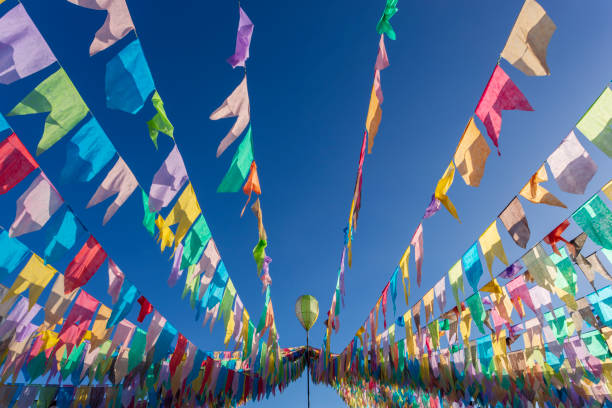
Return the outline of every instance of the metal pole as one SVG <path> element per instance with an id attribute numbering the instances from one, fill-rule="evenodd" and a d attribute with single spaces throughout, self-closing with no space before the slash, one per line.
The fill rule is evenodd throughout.
<path id="1" fill-rule="evenodd" d="M 308 408 L 310 408 L 310 404 L 309 385 L 310 377 L 309 370 L 310 362 L 309 353 L 309 349 L 308 330 L 307 333 L 307 342 L 306 340 L 307 346 L 307 396 Z"/>

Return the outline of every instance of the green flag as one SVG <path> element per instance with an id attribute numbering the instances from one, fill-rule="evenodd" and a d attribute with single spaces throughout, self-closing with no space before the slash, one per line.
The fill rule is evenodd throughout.
<path id="1" fill-rule="evenodd" d="M 254 158 L 253 152 L 251 125 L 249 127 L 246 134 L 233 157 L 231 165 L 219 186 L 217 190 L 218 193 L 229 193 L 238 192 L 248 175 L 251 164 Z"/>
<path id="2" fill-rule="evenodd" d="M 43 81 L 9 112 L 7 116 L 25 115 L 48 112 L 42 137 L 38 145 L 36 155 L 41 154 L 55 144 L 85 117 L 89 111 L 85 103 L 64 70 L 61 68 Z"/>
<path id="3" fill-rule="evenodd" d="M 474 294 L 467 298 L 465 302 L 469 309 L 474 322 L 477 326 L 480 332 L 484 334 L 485 333 L 483 323 L 486 317 L 486 313 L 479 292 L 474 293 Z"/>
<path id="4" fill-rule="evenodd" d="M 399 9 L 396 7 L 398 0 L 387 0 L 385 8 L 383 13 L 376 27 L 378 33 L 381 34 L 385 33 L 391 40 L 396 40 L 396 34 L 391 25 L 390 20 L 395 14 Z"/>
<path id="5" fill-rule="evenodd" d="M 211 233 L 209 228 L 203 215 L 201 214 L 192 226 L 183 243 L 184 249 L 180 268 L 184 269 L 197 263 L 211 237 Z"/>
<path id="6" fill-rule="evenodd" d="M 142 198 L 144 210 L 143 225 L 149 233 L 153 236 L 155 235 L 155 223 L 156 213 L 150 211 L 149 206 L 149 199 L 147 193 L 141 189 L 142 194 Z"/>
<path id="7" fill-rule="evenodd" d="M 169 120 L 165 111 L 163 102 L 157 91 L 155 91 L 151 99 L 153 105 L 157 112 L 153 118 L 147 122 L 150 137 L 157 149 L 158 145 L 157 141 L 159 132 L 163 133 L 174 139 L 173 134 L 174 128 L 172 124 Z"/>
<path id="8" fill-rule="evenodd" d="M 607 87 L 602 93 L 576 125 L 579 131 L 583 133 L 589 140 L 610 157 L 612 157 L 612 90 Z"/>

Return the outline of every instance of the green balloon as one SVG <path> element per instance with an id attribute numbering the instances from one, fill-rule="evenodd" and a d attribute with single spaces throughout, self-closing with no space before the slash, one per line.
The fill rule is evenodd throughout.
<path id="1" fill-rule="evenodd" d="M 295 310 L 296 315 L 298 319 L 306 331 L 309 331 L 316 321 L 318 317 L 319 311 L 318 301 L 313 296 L 309 295 L 304 295 L 299 297 L 296 303 Z"/>

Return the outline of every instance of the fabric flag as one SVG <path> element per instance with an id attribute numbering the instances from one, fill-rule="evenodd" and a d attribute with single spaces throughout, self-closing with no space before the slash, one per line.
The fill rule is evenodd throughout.
<path id="1" fill-rule="evenodd" d="M 434 291 L 434 295 L 439 306 L 441 314 L 445 312 L 446 298 L 446 277 L 442 277 L 436 284 L 433 289 Z"/>
<path id="2" fill-rule="evenodd" d="M 484 138 L 477 127 L 472 116 L 469 121 L 459 142 L 454 155 L 454 162 L 458 171 L 468 186 L 478 187 L 484 174 L 486 161 L 490 153 L 490 149 Z"/>
<path id="3" fill-rule="evenodd" d="M 517 310 L 522 319 L 525 315 L 525 313 L 522 304 L 525 303 L 531 310 L 535 312 L 535 306 L 532 301 L 530 293 L 526 285 L 524 275 L 520 275 L 506 284 L 506 287 L 511 298 L 512 302 Z"/>
<path id="4" fill-rule="evenodd" d="M 169 227 L 175 224 L 179 224 L 176 230 L 174 242 L 175 249 L 183 239 L 196 219 L 201 214 L 201 210 L 191 183 L 189 183 L 183 191 L 174 206 L 172 210 L 166 218 L 164 223 L 164 227 Z"/>
<path id="5" fill-rule="evenodd" d="M 595 277 L 595 273 L 598 273 L 607 280 L 612 281 L 612 276 L 608 272 L 599 259 L 596 252 L 586 257 L 580 254 L 576 259 L 577 264 L 582 271 L 592 287 L 596 290 L 595 283 L 594 285 Z"/>
<path id="6" fill-rule="evenodd" d="M 402 282 L 404 290 L 405 297 L 405 301 L 407 306 L 409 305 L 408 300 L 410 293 L 409 265 L 410 249 L 410 244 L 406 249 L 399 262 L 399 267 L 402 272 Z M 408 282 L 408 286 L 406 286 L 406 281 Z"/>
<path id="7" fill-rule="evenodd" d="M 566 248 L 562 248 L 554 253 L 550 257 L 555 264 L 559 272 L 556 277 L 555 281 L 555 285 L 564 291 L 571 294 L 572 296 L 576 296 L 577 288 L 577 276 L 571 260 L 568 255 Z"/>
<path id="8" fill-rule="evenodd" d="M 250 166 L 249 175 L 243 187 L 243 191 L 248 197 L 247 201 L 244 206 L 241 212 L 241 218 L 251 198 L 253 192 L 258 195 L 261 195 L 261 190 L 258 173 L 257 172 L 257 166 L 254 160 Z"/>
<path id="9" fill-rule="evenodd" d="M 86 116 L 89 110 L 85 103 L 64 70 L 61 68 L 42 82 L 6 115 L 9 116 L 24 115 L 50 112 L 45 121 L 43 135 L 38 145 L 36 155 L 41 154 L 52 146 L 64 136 Z"/>
<path id="10" fill-rule="evenodd" d="M 85 232 L 84 228 L 80 222 L 75 216 L 73 212 L 68 209 L 66 209 L 61 217 L 56 217 L 47 230 L 47 238 L 48 242 L 44 251 L 44 257 L 45 263 L 54 263 L 60 260 L 69 250 L 73 248 L 80 235 Z"/>
<path id="11" fill-rule="evenodd" d="M 66 149 L 66 161 L 61 173 L 61 179 L 63 183 L 71 182 L 75 179 L 82 182 L 89 182 L 108 164 L 117 153 L 112 143 L 101 127 L 96 119 L 92 117 L 80 128 L 70 140 Z"/>
<path id="12" fill-rule="evenodd" d="M 68 353 L 72 352 L 72 348 L 80 343 L 86 331 L 89 327 L 94 314 L 100 303 L 100 302 L 83 290 L 79 294 L 75 303 L 72 307 L 59 333 L 59 344 L 68 344 Z"/>
<path id="13" fill-rule="evenodd" d="M 368 135 L 368 154 L 371 154 L 374 141 L 378 131 L 382 116 L 382 112 L 381 103 L 378 98 L 376 94 L 376 76 L 371 91 L 371 96 L 370 100 L 367 114 L 365 127 Z"/>
<path id="14" fill-rule="evenodd" d="M 17 239 L 9 237 L 8 231 L 4 230 L 0 233 L 0 271 L 4 275 L 13 273 L 19 265 L 23 264 L 28 258 L 30 254 L 29 249 Z"/>
<path id="15" fill-rule="evenodd" d="M 238 192 L 248 176 L 250 168 L 254 158 L 252 136 L 252 129 L 250 125 L 244 137 L 233 157 L 230 167 L 224 177 L 217 189 L 217 193 L 233 193 Z"/>
<path id="16" fill-rule="evenodd" d="M 116 212 L 127 200 L 137 187 L 138 183 L 135 177 L 122 158 L 120 157 L 100 185 L 88 203 L 86 209 L 98 204 L 116 194 L 117 195 L 105 213 L 103 221 L 104 226 Z"/>
<path id="17" fill-rule="evenodd" d="M 70 2 L 79 6 L 95 10 L 106 10 L 107 14 L 104 24 L 96 33 L 93 41 L 90 46 L 89 52 L 90 56 L 102 51 L 111 46 L 124 37 L 131 31 L 135 29 L 125 0 L 108 0 L 104 1 L 94 0 L 67 0 Z"/>
<path id="18" fill-rule="evenodd" d="M 137 301 L 140 305 L 140 310 L 137 319 L 138 322 L 142 323 L 147 315 L 153 312 L 154 309 L 150 302 L 143 296 L 140 296 Z"/>
<path id="19" fill-rule="evenodd" d="M 77 291 L 73 291 L 72 293 L 66 294 L 64 290 L 64 275 L 59 274 L 53 285 L 44 309 L 44 323 L 46 327 L 50 329 L 64 318 L 65 313 L 77 294 Z"/>
<path id="20" fill-rule="evenodd" d="M 572 216 L 573 219 L 583 231 L 587 233 L 588 237 L 597 244 L 607 249 L 612 249 L 612 212 L 598 195 L 595 195 L 577 210 Z"/>
<path id="21" fill-rule="evenodd" d="M 382 16 L 377 24 L 376 29 L 379 34 L 385 34 L 392 40 L 396 40 L 396 34 L 392 27 L 390 23 L 390 19 L 396 14 L 398 10 L 397 5 L 398 0 L 387 0 Z"/>
<path id="22" fill-rule="evenodd" d="M 0 18 L 0 52 L 3 67 L 0 73 L 0 83 L 7 85 L 37 72 L 57 61 L 43 37 L 25 10 L 24 6 L 20 3 L 14 7 Z"/>
<path id="23" fill-rule="evenodd" d="M 441 202 L 436 198 L 434 193 L 431 199 L 430 203 L 426 209 L 424 214 L 423 219 L 427 219 L 436 214 L 439 210 L 441 206 Z"/>
<path id="24" fill-rule="evenodd" d="M 262 239 L 267 241 L 267 234 L 264 227 L 263 222 L 263 218 L 259 197 L 251 207 L 251 209 L 253 213 L 257 218 L 258 222 L 258 231 L 260 240 Z"/>
<path id="25" fill-rule="evenodd" d="M 158 147 L 158 137 L 159 131 L 174 139 L 173 133 L 174 131 L 174 127 L 167 116 L 162 99 L 157 91 L 155 91 L 151 99 L 153 106 L 157 112 L 151 120 L 147 121 L 147 124 L 150 137 L 157 149 Z"/>
<path id="26" fill-rule="evenodd" d="M 530 231 L 526 216 L 518 197 L 515 197 L 502 212 L 499 216 L 499 218 L 502 222 L 517 245 L 525 249 L 530 237 Z"/>
<path id="27" fill-rule="evenodd" d="M 548 177 L 544 163 L 538 170 L 538 171 L 532 175 L 530 179 L 520 192 L 520 195 L 532 202 L 538 204 L 547 204 L 552 206 L 556 206 L 564 208 L 568 208 L 564 204 L 546 189 L 539 184 L 548 181 Z"/>
<path id="28" fill-rule="evenodd" d="M 200 215 L 185 238 L 184 243 L 183 253 L 181 258 L 180 269 L 184 269 L 197 263 L 201 256 L 207 244 L 211 238 L 211 233 L 209 228 L 203 215 Z"/>
<path id="29" fill-rule="evenodd" d="M 480 260 L 478 252 L 477 243 L 474 243 L 463 256 L 462 259 L 463 268 L 465 272 L 466 279 L 475 292 L 479 291 L 478 290 L 478 284 L 483 272 L 482 264 Z"/>
<path id="30" fill-rule="evenodd" d="M 450 199 L 447 195 L 447 193 L 451 186 L 453 182 L 455 170 L 455 164 L 451 161 L 449 165 L 445 171 L 442 177 L 438 182 L 435 191 L 435 198 L 439 200 L 445 207 L 449 212 L 452 215 L 458 220 L 460 221 L 455 207 Z"/>
<path id="31" fill-rule="evenodd" d="M 458 310 L 461 310 L 461 303 L 459 295 L 459 290 L 464 293 L 463 269 L 462 271 L 461 261 L 457 261 L 451 268 L 448 273 L 449 278 L 449 282 L 451 286 Z"/>
<path id="32" fill-rule="evenodd" d="M 498 150 L 499 155 L 499 137 L 501 129 L 502 119 L 502 110 L 515 110 L 534 111 L 527 100 L 518 88 L 500 66 L 497 65 L 486 87 L 476 108 L 475 112 L 485 126 L 489 136 Z"/>
<path id="33" fill-rule="evenodd" d="M 122 286 L 121 291 L 118 302 L 113 306 L 112 313 L 107 323 L 106 327 L 109 328 L 114 326 L 128 315 L 132 308 L 134 303 L 138 297 L 139 293 L 135 286 L 128 282 L 124 282 Z"/>
<path id="34" fill-rule="evenodd" d="M 158 212 L 169 204 L 188 179 L 187 172 L 181 155 L 176 144 L 160 168 L 154 176 L 149 195 L 149 207 L 152 212 Z"/>
<path id="35" fill-rule="evenodd" d="M 10 228 L 9 233 L 9 237 L 16 237 L 31 232 L 40 230 L 49 220 L 54 213 L 63 205 L 63 200 L 56 190 L 48 180 L 43 173 L 40 173 L 25 192 L 21 195 L 17 201 L 17 210 L 15 219 Z"/>
<path id="36" fill-rule="evenodd" d="M 488 267 L 488 268 L 492 278 L 492 267 L 495 256 L 499 259 L 506 265 L 508 265 L 508 261 L 497 228 L 497 220 L 494 220 L 491 224 L 480 237 L 478 241 L 480 245 Z"/>
<path id="37" fill-rule="evenodd" d="M 141 190 L 142 199 L 143 205 L 143 210 L 144 214 L 142 223 L 145 228 L 150 234 L 151 236 L 155 236 L 155 225 L 156 213 L 150 211 L 149 206 L 149 201 L 147 193 L 142 189 Z"/>
<path id="38" fill-rule="evenodd" d="M 593 305 L 594 313 L 604 325 L 609 326 L 612 324 L 612 287 L 608 286 L 586 296 L 590 303 Z"/>
<path id="39" fill-rule="evenodd" d="M 6 193 L 18 184 L 34 170 L 38 168 L 38 164 L 25 147 L 15 133 L 13 133 L 0 143 L 0 194 Z"/>
<path id="40" fill-rule="evenodd" d="M 154 310 L 152 319 L 147 330 L 145 352 L 148 354 L 150 350 L 154 347 L 157 342 L 159 338 L 163 328 L 166 323 L 166 319 L 156 310 Z"/>
<path id="41" fill-rule="evenodd" d="M 390 286 L 391 294 L 393 305 L 394 317 L 397 313 L 396 307 L 397 289 L 397 277 L 398 269 L 397 267 L 394 271 L 390 280 Z"/>
<path id="42" fill-rule="evenodd" d="M 556 287 L 554 282 L 557 274 L 557 268 L 540 243 L 535 246 L 522 257 L 524 263 L 530 274 L 540 286 L 552 292 L 554 287 Z"/>
<path id="43" fill-rule="evenodd" d="M 20 343 L 25 341 L 28 338 L 21 335 L 27 327 L 36 316 L 41 309 L 41 306 L 36 304 L 30 304 L 28 308 L 28 302 L 25 298 L 21 298 L 17 304 L 13 308 L 6 318 L 0 325 L 0 338 L 4 338 L 9 333 L 16 329 L 16 336 L 15 341 Z"/>
<path id="44" fill-rule="evenodd" d="M 75 289 L 81 287 L 87 283 L 106 259 L 106 253 L 94 237 L 91 234 L 87 241 L 68 266 L 64 274 L 65 284 L 65 294 L 70 293 Z"/>
<path id="45" fill-rule="evenodd" d="M 381 84 L 380 76 L 380 72 L 389 66 L 389 62 L 384 41 L 384 37 L 381 33 L 379 44 L 379 48 L 375 65 L 375 78 L 374 82 L 375 92 L 377 97 L 380 104 L 382 104 L 384 99 Z"/>
<path id="46" fill-rule="evenodd" d="M 2 300 L 2 304 L 22 293 L 29 288 L 29 304 L 31 309 L 35 305 L 40 295 L 57 271 L 49 265 L 45 265 L 42 259 L 33 253 L 25 267 L 21 271 L 11 287 Z"/>
<path id="47" fill-rule="evenodd" d="M 612 180 L 606 184 L 602 189 L 602 191 L 612 202 Z"/>
<path id="48" fill-rule="evenodd" d="M 612 157 L 612 128 L 611 124 L 612 118 L 612 90 L 607 86 L 602 93 L 576 125 L 577 129 L 583 134 L 596 146 L 610 157 Z"/>
<path id="49" fill-rule="evenodd" d="M 467 298 L 465 302 L 469 310 L 473 320 L 476 325 L 481 333 L 485 334 L 483 325 L 486 318 L 487 317 L 482 300 L 478 291 L 474 294 Z"/>
<path id="50" fill-rule="evenodd" d="M 234 68 L 238 66 L 245 67 L 245 62 L 249 57 L 249 50 L 254 27 L 254 25 L 241 7 L 239 5 L 239 23 L 237 33 L 235 51 L 234 55 L 228 58 L 227 62 Z"/>
<path id="51" fill-rule="evenodd" d="M 508 266 L 505 270 L 500 273 L 499 277 L 506 279 L 511 279 L 515 277 L 521 271 L 523 267 L 519 260 L 517 261 L 512 264 Z"/>
<path id="52" fill-rule="evenodd" d="M 547 49 L 551 38 L 556 29 L 555 25 L 546 12 L 535 0 L 526 0 L 517 19 L 503 50 L 501 56 L 526 75 L 531 76 L 541 76 L 550 75 L 550 71 L 546 62 Z"/>
<path id="53" fill-rule="evenodd" d="M 109 258 L 108 267 L 108 277 L 109 281 L 108 294 L 112 297 L 112 302 L 114 305 L 117 301 L 121 291 L 121 289 L 125 279 L 123 272 L 119 268 L 112 259 Z"/>
<path id="54" fill-rule="evenodd" d="M 555 254 L 560 255 L 560 253 L 557 247 L 557 244 L 562 241 L 566 243 L 568 246 L 573 245 L 566 240 L 560 235 L 570 226 L 570 220 L 566 220 L 558 226 L 546 236 L 545 236 L 543 240 L 546 244 L 550 245 L 552 249 Z"/>
<path id="55" fill-rule="evenodd" d="M 575 194 L 584 194 L 586 187 L 597 171 L 597 166 L 588 153 L 580 143 L 575 135 L 573 130 L 562 142 L 558 148 L 548 157 L 547 162 L 556 181 L 562 191 Z"/>
<path id="56" fill-rule="evenodd" d="M 139 39 L 135 39 L 124 48 L 106 64 L 105 86 L 106 96 L 106 104 L 109 109 L 114 109 L 133 114 L 138 113 L 142 108 L 149 95 L 154 91 L 155 87 L 154 81 L 142 49 Z"/>
<path id="57" fill-rule="evenodd" d="M 424 253 L 423 244 L 423 227 L 421 222 L 417 228 L 414 234 L 410 243 L 415 249 L 415 261 L 417 269 L 417 283 L 419 287 L 421 283 L 422 269 L 423 257 Z"/>
<path id="58" fill-rule="evenodd" d="M 220 106 L 210 116 L 211 121 L 226 118 L 237 117 L 236 121 L 228 133 L 220 143 L 217 150 L 216 157 L 219 157 L 242 133 L 249 123 L 250 119 L 250 108 L 246 74 L 243 80 Z"/>

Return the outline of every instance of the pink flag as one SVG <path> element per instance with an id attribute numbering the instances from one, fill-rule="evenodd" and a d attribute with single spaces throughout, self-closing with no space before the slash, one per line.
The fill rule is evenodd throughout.
<path id="1" fill-rule="evenodd" d="M 511 298 L 511 300 L 520 316 L 523 318 L 525 314 L 521 301 L 526 304 L 529 308 L 535 312 L 535 307 L 531 298 L 529 290 L 525 283 L 524 275 L 520 275 L 506 284 L 506 288 Z"/>
<path id="2" fill-rule="evenodd" d="M 498 150 L 498 154 L 500 154 L 498 144 L 502 121 L 502 110 L 515 110 L 534 111 L 523 94 L 498 64 L 495 69 L 482 95 L 475 112 L 485 126 L 489 136 Z"/>
<path id="3" fill-rule="evenodd" d="M 421 283 L 422 270 L 423 256 L 424 255 L 423 248 L 423 227 L 421 222 L 416 230 L 410 243 L 415 249 L 415 259 L 417 270 L 417 283 L 419 287 Z"/>
<path id="4" fill-rule="evenodd" d="M 145 353 L 148 353 L 153 347 L 157 341 L 162 330 L 166 323 L 166 319 L 156 310 L 155 311 L 147 332 L 146 339 Z"/>
<path id="5" fill-rule="evenodd" d="M 115 263 L 112 259 L 109 258 L 109 265 L 108 272 L 109 282 L 108 293 L 112 298 L 112 303 L 114 304 L 117 302 L 120 292 L 122 286 L 124 281 L 124 274 Z"/>
<path id="6" fill-rule="evenodd" d="M 116 198 L 108 208 L 103 219 L 103 225 L 106 224 L 115 213 L 125 202 L 131 195 L 138 185 L 137 181 L 133 174 L 121 157 L 109 172 L 87 205 L 87 208 L 94 206 L 114 195 L 117 194 Z"/>
<path id="7" fill-rule="evenodd" d="M 32 183 L 28 189 L 23 193 L 17 201 L 17 208 L 16 217 L 9 231 L 9 237 L 16 237 L 31 232 L 39 230 L 46 224 L 51 217 L 63 204 L 63 200 L 57 191 L 41 172 Z"/>
<path id="8" fill-rule="evenodd" d="M 95 10 L 107 10 L 107 15 L 104 24 L 96 33 L 93 41 L 90 46 L 90 56 L 102 51 L 111 46 L 124 37 L 131 31 L 135 29 L 125 0 L 67 0 L 70 2 L 79 6 Z"/>
<path id="9" fill-rule="evenodd" d="M 242 133 L 247 126 L 250 120 L 250 104 L 249 100 L 246 74 L 244 79 L 217 109 L 210 115 L 210 120 L 216 120 L 226 118 L 237 117 L 236 121 L 228 133 L 218 146 L 216 157 L 219 157 Z"/>
<path id="10" fill-rule="evenodd" d="M 72 307 L 68 316 L 65 321 L 59 334 L 59 338 L 58 349 L 63 343 L 68 345 L 67 351 L 69 355 L 74 346 L 80 343 L 86 331 L 90 325 L 94 314 L 100 302 L 84 291 L 81 291 L 75 303 Z"/>
<path id="11" fill-rule="evenodd" d="M 15 133 L 13 133 L 0 143 L 0 194 L 4 194 L 10 190 L 34 170 L 40 166 L 38 164 L 25 147 Z"/>
<path id="12" fill-rule="evenodd" d="M 158 212 L 169 204 L 176 195 L 183 185 L 187 182 L 188 178 L 187 172 L 181 155 L 176 144 L 163 164 L 154 176 L 149 195 L 149 209 L 153 212 Z"/>
<path id="13" fill-rule="evenodd" d="M 64 288 L 66 295 L 75 289 L 81 287 L 87 283 L 106 259 L 106 253 L 94 237 L 91 234 L 90 237 L 68 266 L 64 275 Z"/>
<path id="14" fill-rule="evenodd" d="M 380 72 L 389 66 L 389 63 L 385 46 L 384 39 L 384 35 L 381 35 L 379 43 L 379 48 L 376 61 L 375 68 L 375 78 L 374 82 L 375 92 L 380 104 L 384 103 L 383 102 L 383 94 L 381 86 L 380 76 Z"/>

